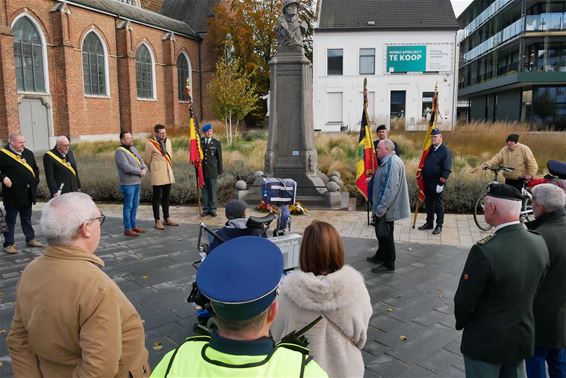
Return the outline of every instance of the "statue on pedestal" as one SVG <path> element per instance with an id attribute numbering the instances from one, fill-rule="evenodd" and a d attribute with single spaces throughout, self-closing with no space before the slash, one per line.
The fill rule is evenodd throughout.
<path id="1" fill-rule="evenodd" d="M 303 37 L 307 30 L 307 26 L 305 22 L 300 20 L 298 16 L 299 4 L 298 0 L 283 0 L 283 15 L 279 16 L 278 23 L 276 30 L 279 46 L 287 46 L 291 47 L 303 45 Z"/>

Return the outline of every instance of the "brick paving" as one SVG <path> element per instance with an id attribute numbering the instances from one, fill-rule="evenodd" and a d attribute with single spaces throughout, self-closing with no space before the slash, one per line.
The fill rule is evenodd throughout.
<path id="1" fill-rule="evenodd" d="M 401 222 L 396 229 L 398 244 L 397 270 L 394 274 L 376 275 L 371 272 L 372 265 L 364 260 L 377 248 L 372 229 L 366 226 L 365 212 L 331 212 L 313 211 L 310 217 L 293 217 L 294 231 L 300 231 L 314 219 L 323 219 L 335 224 L 343 236 L 347 252 L 347 262 L 363 273 L 372 301 L 374 314 L 370 322 L 367 343 L 363 351 L 367 377 L 464 377 L 462 356 L 459 351 L 461 333 L 454 329 L 453 296 L 467 253 L 466 246 L 481 236 L 470 228 L 470 216 L 449 216 L 441 236 L 435 238 L 428 232 L 410 230 L 408 222 Z M 188 336 L 193 334 L 194 310 L 186 301 L 195 272 L 190 263 L 197 258 L 196 249 L 199 219 L 196 209 L 188 207 L 175 208 L 171 214 L 183 224 L 179 227 L 169 227 L 164 232 L 152 229 L 150 208 L 146 206 L 140 209 L 141 226 L 149 232 L 136 239 L 122 237 L 120 205 L 101 205 L 103 212 L 110 216 L 104 226 L 98 254 L 106 263 L 105 271 L 117 282 L 136 307 L 144 320 L 147 347 L 150 352 L 150 362 L 153 367 L 164 354 Z M 15 240 L 21 252 L 16 255 L 0 254 L 0 377 L 11 376 L 11 367 L 5 341 L 14 308 L 15 288 L 20 272 L 41 250 L 25 248 L 23 236 L 20 232 Z M 220 216 L 216 218 L 206 218 L 207 224 L 220 224 L 225 220 Z M 163 350 L 154 350 L 153 345 L 160 342 Z M 34 224 L 38 221 L 39 211 L 34 211 Z M 38 226 L 38 240 L 44 241 Z"/>

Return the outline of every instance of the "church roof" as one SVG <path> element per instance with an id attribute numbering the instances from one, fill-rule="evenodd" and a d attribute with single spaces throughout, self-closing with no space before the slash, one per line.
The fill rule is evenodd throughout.
<path id="1" fill-rule="evenodd" d="M 321 0 L 317 31 L 360 30 L 401 30 L 405 31 L 416 30 L 455 30 L 459 29 L 450 0 L 351 0 L 347 1 L 341 0 Z"/>
<path id="2" fill-rule="evenodd" d="M 119 17 L 143 24 L 145 24 L 178 34 L 193 38 L 199 38 L 192 27 L 188 23 L 157 13 L 138 7 L 115 0 L 67 0 L 66 2 L 71 5 L 80 6 L 97 10 L 103 13 L 108 13 L 114 16 Z"/>
<path id="3" fill-rule="evenodd" d="M 160 14 L 188 23 L 198 33 L 203 32 L 207 32 L 208 24 L 208 17 L 212 16 L 214 8 L 218 2 L 218 0 L 164 0 L 161 7 Z"/>

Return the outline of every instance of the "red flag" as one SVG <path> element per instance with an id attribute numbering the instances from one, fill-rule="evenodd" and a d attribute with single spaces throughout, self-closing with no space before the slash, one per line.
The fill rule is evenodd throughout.
<path id="1" fill-rule="evenodd" d="M 368 118 L 367 109 L 367 90 L 366 86 L 367 80 L 364 78 L 364 105 L 362 115 L 361 126 L 357 152 L 356 173 L 356 179 L 355 183 L 356 187 L 366 200 L 368 200 L 368 184 L 367 179 L 372 176 L 377 168 L 377 159 Z"/>
<path id="2" fill-rule="evenodd" d="M 422 170 L 424 166 L 425 161 L 428 155 L 431 145 L 431 134 L 432 130 L 436 127 L 436 122 L 438 114 L 438 91 L 435 86 L 435 92 L 433 97 L 431 117 L 429 123 L 425 136 L 421 158 L 417 171 L 416 177 L 419 191 L 418 196 L 418 201 L 422 203 L 425 199 L 424 186 L 424 180 L 422 176 Z"/>
<path id="3" fill-rule="evenodd" d="M 189 151 L 189 155 L 190 163 L 195 167 L 197 174 L 197 185 L 200 190 L 204 185 L 204 180 L 202 167 L 203 153 L 200 143 L 200 138 L 197 132 L 192 107 L 192 100 L 190 94 L 190 88 L 189 81 L 187 78 L 187 83 L 185 89 L 187 99 L 189 102 Z"/>

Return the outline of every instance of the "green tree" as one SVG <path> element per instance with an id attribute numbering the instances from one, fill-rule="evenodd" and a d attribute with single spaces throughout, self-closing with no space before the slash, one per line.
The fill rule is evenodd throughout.
<path id="1" fill-rule="evenodd" d="M 233 135 L 237 133 L 239 122 L 257 106 L 258 98 L 255 86 L 250 80 L 250 75 L 243 72 L 238 58 L 231 59 L 221 58 L 217 63 L 215 72 L 208 86 L 209 91 L 212 95 L 213 105 L 213 110 L 216 116 L 223 120 L 226 127 L 229 146 L 233 141 Z"/>

